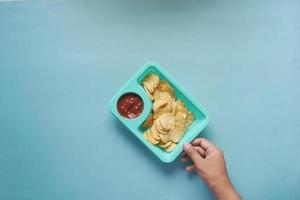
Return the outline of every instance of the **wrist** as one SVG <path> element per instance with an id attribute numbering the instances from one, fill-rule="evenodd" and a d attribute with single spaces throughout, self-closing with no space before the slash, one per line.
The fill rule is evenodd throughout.
<path id="1" fill-rule="evenodd" d="M 235 189 L 230 180 L 228 176 L 224 176 L 224 177 L 218 180 L 211 188 L 212 192 L 213 192 L 218 200 L 241 200 L 241 198 L 240 196 Z"/>

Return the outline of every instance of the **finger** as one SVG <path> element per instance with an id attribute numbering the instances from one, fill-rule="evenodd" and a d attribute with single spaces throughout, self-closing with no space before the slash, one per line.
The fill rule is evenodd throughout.
<path id="1" fill-rule="evenodd" d="M 200 147 L 198 146 L 194 146 L 194 147 L 201 156 L 201 157 L 205 158 L 206 154 L 204 150 Z M 182 159 L 183 158 L 188 157 L 185 151 L 184 150 L 181 154 Z"/>
<path id="2" fill-rule="evenodd" d="M 187 156 L 185 156 L 181 158 L 181 160 L 182 162 L 186 162 L 190 161 L 190 158 Z"/>
<path id="3" fill-rule="evenodd" d="M 189 172 L 192 172 L 195 168 L 195 166 L 194 165 L 190 165 L 190 166 L 185 167 L 185 170 Z"/>
<path id="4" fill-rule="evenodd" d="M 198 138 L 196 139 L 190 144 L 194 145 L 199 146 L 205 150 L 205 151 L 212 148 L 214 149 L 216 148 L 212 143 L 207 140 L 203 138 Z"/>
<path id="5" fill-rule="evenodd" d="M 197 151 L 191 144 L 187 143 L 184 144 L 184 149 L 187 154 L 196 166 L 201 165 L 203 161 L 203 159 Z"/>
<path id="6" fill-rule="evenodd" d="M 199 146 L 194 146 L 194 147 L 203 158 L 205 157 L 205 151 Z M 184 150 L 181 154 L 182 158 L 184 156 L 187 156 L 186 152 Z"/>
<path id="7" fill-rule="evenodd" d="M 194 150 L 195 148 L 196 150 L 200 155 L 203 159 L 204 158 L 206 157 L 206 153 L 205 152 L 201 147 L 197 146 L 193 146 Z"/>

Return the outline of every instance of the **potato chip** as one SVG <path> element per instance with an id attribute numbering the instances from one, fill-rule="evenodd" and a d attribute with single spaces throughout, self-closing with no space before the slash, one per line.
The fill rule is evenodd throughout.
<path id="1" fill-rule="evenodd" d="M 170 141 L 168 134 L 160 134 L 159 137 L 160 135 L 160 140 L 164 143 L 166 143 Z"/>
<path id="2" fill-rule="evenodd" d="M 174 115 L 175 111 L 176 107 L 175 108 L 176 104 L 175 106 L 175 101 L 176 100 L 173 99 L 169 100 L 167 104 L 157 110 L 157 112 L 173 113 Z"/>
<path id="3" fill-rule="evenodd" d="M 175 116 L 173 114 L 169 113 L 165 113 L 160 116 L 161 123 L 164 128 L 164 130 L 172 130 L 170 129 L 174 128 L 175 124 Z"/>
<path id="4" fill-rule="evenodd" d="M 187 108 L 186 107 L 181 100 L 177 100 L 176 103 L 176 112 L 187 112 Z"/>
<path id="5" fill-rule="evenodd" d="M 174 142 L 171 141 L 166 142 L 168 143 L 159 142 L 158 145 L 163 148 L 165 148 L 169 146 Z"/>
<path id="6" fill-rule="evenodd" d="M 167 81 L 161 81 L 159 85 L 158 86 L 158 90 L 161 92 L 166 92 L 173 98 L 175 98 L 174 94 L 174 90 L 173 89 L 169 84 Z"/>
<path id="7" fill-rule="evenodd" d="M 157 110 L 169 103 L 171 100 L 172 102 L 172 97 L 167 93 L 165 92 L 161 92 L 163 93 L 159 93 L 159 95 L 158 99 L 155 100 L 153 104 L 153 111 L 156 112 L 157 112 Z"/>
<path id="8" fill-rule="evenodd" d="M 153 91 L 151 91 L 155 89 L 153 88 L 150 81 L 144 81 L 143 84 L 144 89 L 149 93 L 151 94 Z"/>
<path id="9" fill-rule="evenodd" d="M 151 80 L 154 85 L 154 89 L 155 88 L 159 85 L 160 81 L 159 77 L 155 74 L 151 73 L 153 74 L 150 74 L 146 77 L 150 80 Z"/>
<path id="10" fill-rule="evenodd" d="M 160 135 L 157 129 L 156 130 L 156 126 L 152 126 L 151 129 L 151 134 L 154 139 L 158 140 L 162 139 L 160 137 Z"/>
<path id="11" fill-rule="evenodd" d="M 153 104 L 153 111 L 156 112 L 161 108 L 167 104 L 168 102 L 168 100 L 163 99 L 160 99 L 156 100 Z"/>
<path id="12" fill-rule="evenodd" d="M 151 100 L 154 100 L 154 96 L 145 88 L 145 85 L 144 88 L 148 96 Z"/>
<path id="13" fill-rule="evenodd" d="M 174 151 L 172 150 L 176 147 L 176 143 L 171 143 L 171 145 L 169 146 L 164 148 L 164 149 L 167 153 L 168 152 Z"/>
<path id="14" fill-rule="evenodd" d="M 160 120 L 155 120 L 154 123 L 154 125 L 160 134 L 167 134 L 168 132 L 168 130 L 165 130 Z"/>
<path id="15" fill-rule="evenodd" d="M 160 82 L 159 77 L 157 75 L 153 74 L 148 74 L 150 75 L 147 75 L 143 82 L 143 85 L 146 90 L 151 94 L 153 93 L 155 88 L 157 87 Z"/>
<path id="16" fill-rule="evenodd" d="M 157 100 L 160 96 L 160 94 L 161 92 L 156 88 L 153 93 L 153 100 Z"/>
<path id="17" fill-rule="evenodd" d="M 161 114 L 156 120 L 156 128 L 157 128 L 159 132 L 164 133 L 170 131 L 173 127 L 174 129 L 175 123 L 175 116 L 173 114 L 169 113 L 163 113 L 165 114 Z"/>
<path id="18" fill-rule="evenodd" d="M 192 112 L 188 112 L 187 115 L 185 125 L 186 127 L 190 126 L 193 122 L 194 120 L 194 116 Z"/>
<path id="19" fill-rule="evenodd" d="M 148 142 L 149 140 L 147 136 L 148 132 L 146 132 L 148 131 L 144 132 L 144 137 Z"/>
<path id="20" fill-rule="evenodd" d="M 144 136 L 147 141 L 152 144 L 157 145 L 167 152 L 173 151 L 177 144 L 183 136 L 187 128 L 192 124 L 194 120 L 194 116 L 192 112 L 191 113 L 180 99 L 176 100 L 175 94 L 173 89 L 167 81 L 160 81 L 159 77 L 155 74 L 151 73 L 146 76 L 142 83 L 146 93 L 153 102 L 152 109 L 153 111 L 148 117 L 143 124 L 143 128 L 149 128 L 145 131 Z"/>
<path id="21" fill-rule="evenodd" d="M 179 142 L 179 141 L 183 135 L 185 130 L 184 128 L 175 128 L 171 130 L 168 135 L 170 140 L 175 143 Z"/>
<path id="22" fill-rule="evenodd" d="M 176 122 L 180 123 L 184 125 L 185 125 L 187 114 L 187 113 L 180 111 L 182 112 L 178 112 L 175 114 L 175 118 Z"/>
<path id="23" fill-rule="evenodd" d="M 153 114 L 153 118 L 154 120 L 156 119 L 161 115 L 165 113 L 172 113 L 174 116 L 175 110 L 175 102 L 176 101 L 172 100 L 170 101 L 165 105 L 156 110 L 157 111 Z"/>
<path id="24" fill-rule="evenodd" d="M 160 141 L 158 140 L 157 140 L 152 136 L 151 129 L 148 129 L 146 132 L 147 136 L 146 136 L 148 140 L 151 144 L 156 144 Z"/>

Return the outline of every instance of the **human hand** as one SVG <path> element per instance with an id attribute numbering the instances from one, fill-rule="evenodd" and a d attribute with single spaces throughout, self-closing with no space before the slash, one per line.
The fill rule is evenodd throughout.
<path id="1" fill-rule="evenodd" d="M 184 144 L 184 151 L 182 154 L 182 162 L 187 162 L 191 160 L 193 164 L 184 168 L 189 172 L 196 171 L 203 180 L 219 200 L 228 200 L 226 199 L 235 200 L 240 200 L 241 198 L 237 191 L 234 188 L 228 176 L 224 156 L 222 150 L 212 144 L 207 140 L 203 138 L 197 138 L 190 144 L 188 143 Z"/>

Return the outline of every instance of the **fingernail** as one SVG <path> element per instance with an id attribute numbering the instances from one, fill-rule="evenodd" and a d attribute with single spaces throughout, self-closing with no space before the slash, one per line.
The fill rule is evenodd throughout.
<path id="1" fill-rule="evenodd" d="M 190 144 L 188 143 L 184 143 L 184 145 L 183 145 L 185 150 L 188 150 L 190 148 Z"/>

